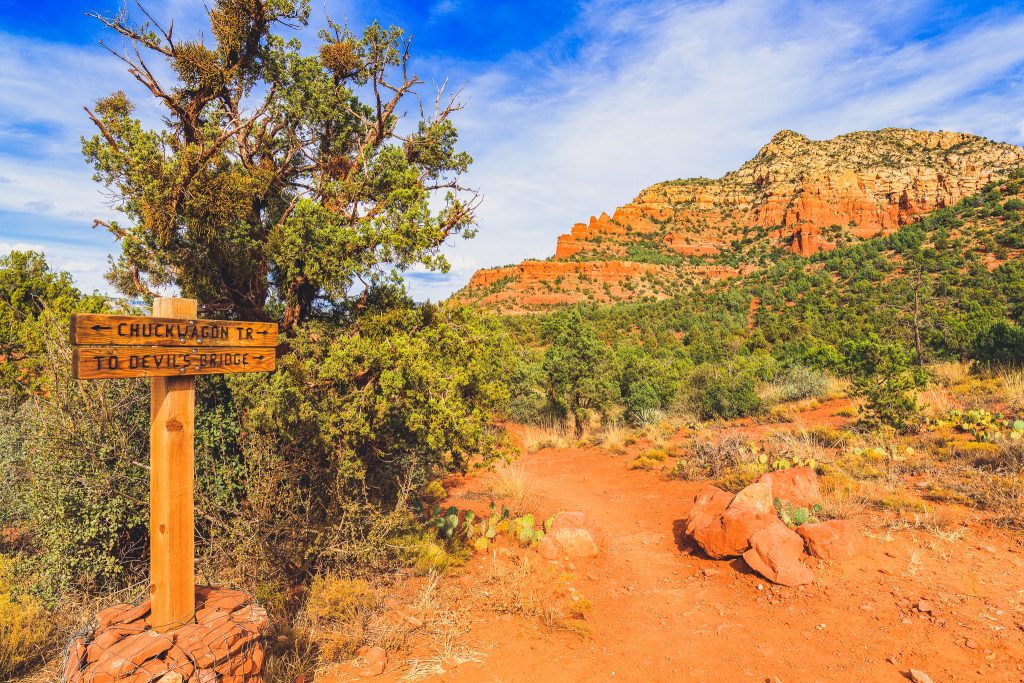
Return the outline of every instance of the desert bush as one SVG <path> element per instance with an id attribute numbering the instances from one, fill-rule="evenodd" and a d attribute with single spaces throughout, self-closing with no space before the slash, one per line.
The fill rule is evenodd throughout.
<path id="1" fill-rule="evenodd" d="M 692 407 L 702 419 L 720 418 L 729 419 L 751 415 L 761 410 L 762 404 L 758 391 L 758 378 L 753 372 L 738 365 L 715 365 L 706 363 L 696 367 L 688 379 L 687 393 Z"/>
<path id="2" fill-rule="evenodd" d="M 795 365 L 784 370 L 768 385 L 771 389 L 769 396 L 776 402 L 786 402 L 802 400 L 812 398 L 822 398 L 827 395 L 830 389 L 830 383 L 828 375 L 819 370 L 801 365 Z"/>
<path id="3" fill-rule="evenodd" d="M 380 607 L 381 597 L 366 580 L 355 578 L 349 578 L 333 574 L 316 576 L 309 587 L 304 613 L 309 639 L 316 643 L 322 660 L 329 662 L 335 662 L 351 658 L 364 640 L 368 622 L 374 610 Z"/>
<path id="4" fill-rule="evenodd" d="M 523 442 L 525 450 L 531 453 L 547 448 L 565 448 L 575 443 L 575 431 L 563 421 L 552 421 L 544 424 L 527 425 L 523 431 Z"/>
<path id="5" fill-rule="evenodd" d="M 876 336 L 859 341 L 848 341 L 843 346 L 847 371 L 851 377 L 853 394 L 864 399 L 861 409 L 861 424 L 868 428 L 888 427 L 899 432 L 911 432 L 919 428 L 921 415 L 914 389 L 925 383 L 923 373 L 912 371 L 909 364 L 909 354 L 898 344 L 881 342 Z"/>
<path id="6" fill-rule="evenodd" d="M 711 479 L 724 489 L 735 492 L 740 490 L 755 480 L 769 469 L 767 456 L 742 437 L 730 436 L 716 440 L 697 440 L 672 471 L 672 475 L 682 479 L 693 480 Z"/>
<path id="7" fill-rule="evenodd" d="M 612 422 L 604 427 L 599 435 L 599 445 L 603 448 L 616 455 L 621 455 L 625 453 L 629 442 L 633 437 L 630 432 L 618 422 Z"/>
<path id="8" fill-rule="evenodd" d="M 1008 321 L 997 321 L 978 334 L 973 345 L 973 357 L 980 362 L 1002 365 L 1024 365 L 1024 329 Z"/>
<path id="9" fill-rule="evenodd" d="M 12 680 L 29 666 L 38 663 L 45 655 L 49 654 L 51 630 L 51 619 L 39 599 L 23 594 L 15 595 L 9 582 L 8 569 L 11 561 L 0 555 L 0 680 Z"/>
<path id="10" fill-rule="evenodd" d="M 149 393 L 144 380 L 119 380 L 79 383 L 70 378 L 71 350 L 64 327 L 56 319 L 43 330 L 47 363 L 41 379 L 48 387 L 47 393 L 33 395 L 21 405 L 17 417 L 22 447 L 12 466 L 17 476 L 8 482 L 22 503 L 24 518 L 20 521 L 32 538 L 32 551 L 26 559 L 39 578 L 38 591 L 52 599 L 68 588 L 108 590 L 125 585 L 144 564 L 148 534 L 148 479 Z"/>

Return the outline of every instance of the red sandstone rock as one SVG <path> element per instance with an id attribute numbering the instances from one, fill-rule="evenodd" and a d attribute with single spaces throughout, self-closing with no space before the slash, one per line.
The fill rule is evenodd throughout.
<path id="1" fill-rule="evenodd" d="M 597 524 L 583 512 L 561 512 L 556 518 L 542 542 L 550 539 L 557 547 L 559 553 L 572 557 L 592 557 L 598 554 L 603 542 L 603 532 Z"/>
<path id="2" fill-rule="evenodd" d="M 775 514 L 772 489 L 770 485 L 766 483 L 760 482 L 749 485 L 737 493 L 735 497 L 730 504 L 730 507 L 740 507 L 744 506 L 752 508 L 760 512 Z"/>
<path id="3" fill-rule="evenodd" d="M 966 134 L 891 129 L 854 133 L 816 142 L 791 131 L 781 131 L 741 168 L 713 181 L 704 178 L 661 183 L 643 190 L 630 204 L 571 227 L 570 233 L 559 236 L 553 261 L 528 261 L 514 267 L 478 271 L 459 298 L 490 306 L 545 307 L 577 302 L 591 297 L 601 302 L 666 296 L 661 289 L 621 285 L 642 283 L 648 274 L 671 284 L 686 283 L 688 278 L 711 279 L 736 276 L 737 270 L 720 267 L 652 268 L 652 264 L 623 261 L 638 239 L 656 244 L 664 254 L 707 255 L 730 251 L 738 228 L 771 228 L 764 240 L 767 247 L 783 246 L 805 256 L 834 247 L 831 226 L 860 239 L 890 233 L 924 213 L 954 204 L 1024 160 L 1021 148 Z M 593 253 L 599 260 L 586 261 L 586 268 L 568 259 Z M 565 281 L 551 292 L 548 288 L 558 277 Z M 614 262 L 620 265 L 608 269 L 601 264 Z M 500 283 L 496 291 L 485 291 Z"/>
<path id="4" fill-rule="evenodd" d="M 744 560 L 752 569 L 773 582 L 787 586 L 796 586 L 812 582 L 814 577 L 812 571 L 800 560 L 803 556 L 803 543 L 801 537 L 777 520 L 774 523 L 754 534 L 750 540 L 751 547 L 743 555 Z"/>
<path id="5" fill-rule="evenodd" d="M 692 538 L 697 530 L 706 526 L 711 523 L 715 516 L 726 510 L 733 499 L 733 495 L 712 485 L 705 485 L 696 494 L 690 511 L 688 515 L 685 533 Z"/>
<path id="6" fill-rule="evenodd" d="M 146 601 L 136 606 L 124 604 L 112 606 L 98 612 L 96 617 L 98 625 L 104 628 L 114 625 L 134 622 L 148 615 L 150 608 L 150 602 Z"/>
<path id="7" fill-rule="evenodd" d="M 777 515 L 760 512 L 750 507 L 741 506 L 728 508 L 724 512 L 714 515 L 710 522 L 694 531 L 693 538 L 702 549 L 710 556 L 717 559 L 740 556 L 750 547 L 750 539 L 757 532 L 778 521 Z"/>
<path id="8" fill-rule="evenodd" d="M 150 630 L 145 619 L 149 613 L 148 601 L 136 606 L 120 605 L 102 611 L 97 620 L 100 624 L 91 639 L 80 639 L 71 645 L 65 667 L 65 677 L 69 683 L 179 683 L 198 681 L 206 683 L 261 683 L 264 654 L 259 635 L 267 620 L 266 611 L 251 603 L 251 598 L 241 592 L 200 587 L 197 591 L 197 622 L 162 634 Z"/>
<path id="9" fill-rule="evenodd" d="M 362 646 L 358 652 L 360 658 L 365 661 L 365 665 L 362 669 L 362 676 L 367 677 L 381 675 L 385 670 L 387 663 L 387 655 L 385 649 L 377 647 Z"/>
<path id="10" fill-rule="evenodd" d="M 87 651 L 84 637 L 78 637 L 71 642 L 68 648 L 67 657 L 64 667 L 64 683 L 82 683 L 83 679 L 82 674 L 82 670 L 86 662 L 86 655 Z"/>
<path id="11" fill-rule="evenodd" d="M 799 526 L 796 531 L 803 538 L 810 554 L 816 558 L 839 561 L 853 558 L 859 553 L 863 545 L 862 533 L 857 525 L 849 520 L 832 520 L 824 522 Z"/>
<path id="12" fill-rule="evenodd" d="M 757 482 L 766 483 L 770 486 L 774 497 L 797 506 L 812 506 L 820 500 L 820 490 L 817 477 L 812 469 L 805 467 L 797 467 L 789 469 L 766 473 L 759 478 Z"/>

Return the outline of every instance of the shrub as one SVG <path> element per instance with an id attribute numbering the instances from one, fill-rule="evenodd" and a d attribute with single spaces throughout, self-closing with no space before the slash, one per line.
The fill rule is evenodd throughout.
<path id="1" fill-rule="evenodd" d="M 984 330 L 975 338 L 972 351 L 975 359 L 984 362 L 1005 365 L 1024 365 L 1024 329 L 1007 321 L 997 321 Z"/>
<path id="2" fill-rule="evenodd" d="M 40 660 L 46 652 L 50 636 L 50 618 L 38 600 L 28 596 L 14 596 L 8 582 L 7 567 L 10 562 L 0 555 L 0 680 L 13 680 L 14 676 L 30 665 Z"/>
<path id="3" fill-rule="evenodd" d="M 860 408 L 862 425 L 869 428 L 888 427 L 900 432 L 912 432 L 920 426 L 920 409 L 914 389 L 924 383 L 924 373 L 910 371 L 908 353 L 898 344 L 881 342 L 874 334 L 865 339 L 858 341 L 849 341 L 843 345 L 847 371 L 851 378 L 853 395 L 863 398 L 865 402 Z"/>
<path id="4" fill-rule="evenodd" d="M 367 581 L 360 579 L 346 578 L 335 575 L 322 575 L 315 578 L 309 588 L 305 611 L 305 615 L 310 627 L 309 637 L 318 644 L 322 658 L 328 661 L 338 661 L 352 657 L 362 643 L 369 617 L 380 602 L 380 598 Z"/>
<path id="5" fill-rule="evenodd" d="M 783 371 L 773 383 L 775 398 L 782 402 L 796 401 L 811 398 L 821 398 L 829 392 L 829 378 L 823 371 L 800 365 L 795 365 Z"/>
<path id="6" fill-rule="evenodd" d="M 705 363 L 695 368 L 690 376 L 688 393 L 691 406 L 702 419 L 720 418 L 731 419 L 751 415 L 761 410 L 762 406 L 757 390 L 758 381 L 755 375 L 734 365 L 730 366 L 717 365 Z"/>

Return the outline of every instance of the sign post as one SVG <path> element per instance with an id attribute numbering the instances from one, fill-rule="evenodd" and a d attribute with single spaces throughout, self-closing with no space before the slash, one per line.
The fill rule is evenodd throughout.
<path id="1" fill-rule="evenodd" d="M 195 375 L 274 371 L 276 366 L 277 324 L 197 319 L 197 300 L 167 297 L 154 299 L 152 317 L 76 314 L 71 319 L 71 339 L 74 346 L 73 377 L 82 380 L 140 377 L 151 377 L 150 478 L 150 519 L 151 571 L 150 575 L 151 623 L 155 631 L 164 632 L 193 621 L 195 609 L 194 461 Z"/>

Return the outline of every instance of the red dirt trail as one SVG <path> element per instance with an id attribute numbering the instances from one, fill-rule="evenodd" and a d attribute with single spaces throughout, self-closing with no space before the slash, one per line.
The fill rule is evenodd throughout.
<path id="1" fill-rule="evenodd" d="M 541 511 L 581 510 L 592 516 L 606 533 L 605 550 L 596 558 L 573 561 L 574 588 L 594 605 L 586 620 L 593 633 L 589 639 L 546 628 L 535 618 L 499 616 L 474 609 L 470 632 L 463 637 L 484 656 L 479 663 L 465 663 L 426 680 L 465 681 L 779 681 L 783 683 L 841 681 L 907 681 L 910 668 L 923 670 L 935 681 L 1024 681 L 1024 536 L 974 524 L 963 528 L 962 536 L 951 540 L 919 528 L 891 530 L 880 516 L 866 513 L 860 519 L 868 537 L 862 557 L 841 566 L 814 561 L 815 584 L 798 588 L 780 588 L 750 572 L 741 561 L 712 561 L 677 538 L 698 483 L 670 480 L 662 473 L 628 470 L 629 458 L 589 449 L 547 449 L 521 457 L 521 463 L 534 488 L 534 502 Z M 480 479 L 469 477 L 454 495 L 455 502 L 480 486 Z M 486 573 L 486 559 L 478 555 L 464 568 L 469 575 Z M 384 680 L 400 680 L 401 671 L 385 673 Z"/>

